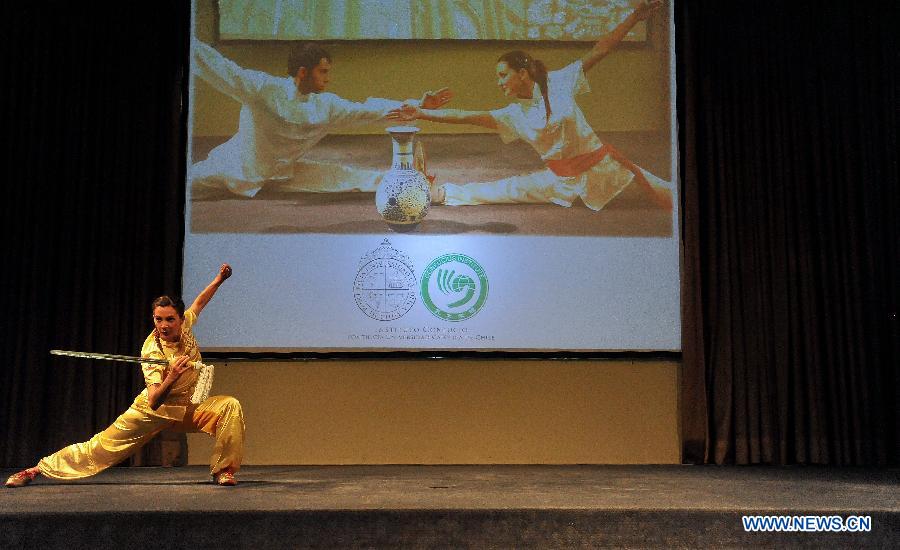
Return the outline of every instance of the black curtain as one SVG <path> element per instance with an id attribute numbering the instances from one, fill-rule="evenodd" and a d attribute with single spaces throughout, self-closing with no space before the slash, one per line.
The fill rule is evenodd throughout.
<path id="1" fill-rule="evenodd" d="M 683 457 L 690 463 L 877 465 L 900 463 L 900 400 L 898 303 L 900 244 L 897 157 L 897 7 L 889 2 L 723 2 L 715 1 L 679 1 L 676 12 L 682 193 L 684 353 L 682 396 Z"/>
<path id="2" fill-rule="evenodd" d="M 66 444 L 85 440 L 125 410 L 143 384 L 137 366 L 64 359 L 47 354 L 52 347 L 135 355 L 152 326 L 149 304 L 157 294 L 180 291 L 183 214 L 184 129 L 182 107 L 190 14 L 189 2 L 173 1 L 144 2 L 15 3 L 6 8 L 3 41 L 4 83 L 0 88 L 3 167 L 6 173 L 2 205 L 4 256 L 0 279 L 4 293 L 0 345 L 4 357 L 0 385 L 0 462 L 4 466 L 31 466 L 42 456 Z"/>

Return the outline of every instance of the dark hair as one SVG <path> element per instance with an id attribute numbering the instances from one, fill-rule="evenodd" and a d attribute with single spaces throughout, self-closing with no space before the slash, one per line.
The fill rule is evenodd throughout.
<path id="1" fill-rule="evenodd" d="M 288 68 L 289 76 L 295 77 L 301 67 L 305 67 L 309 71 L 318 65 L 323 58 L 331 62 L 331 56 L 325 49 L 315 42 L 306 42 L 293 47 L 291 49 L 288 60 Z"/>
<path id="2" fill-rule="evenodd" d="M 548 95 L 547 72 L 545 64 L 540 60 L 534 58 L 524 51 L 516 50 L 503 54 L 498 60 L 498 62 L 505 62 L 512 69 L 516 71 L 523 69 L 527 71 L 532 80 L 537 83 L 541 91 L 544 101 L 546 112 L 546 117 L 548 121 L 551 113 L 551 109 Z"/>
<path id="3" fill-rule="evenodd" d="M 184 317 L 185 307 L 184 303 L 181 298 L 168 296 L 169 295 L 163 295 L 154 300 L 151 305 L 151 315 L 157 307 L 174 307 L 179 316 L 183 318 Z"/>

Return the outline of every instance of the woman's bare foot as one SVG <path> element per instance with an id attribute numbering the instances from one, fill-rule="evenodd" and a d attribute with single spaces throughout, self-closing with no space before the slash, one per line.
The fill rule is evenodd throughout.
<path id="1" fill-rule="evenodd" d="M 435 182 L 436 179 L 435 176 L 426 176 L 429 182 L 430 187 L 431 203 L 434 204 L 443 204 L 445 200 L 446 196 L 445 190 L 443 185 L 437 184 Z"/>
<path id="2" fill-rule="evenodd" d="M 445 199 L 445 194 L 443 186 L 435 184 L 436 176 L 428 174 L 427 167 L 426 156 L 424 146 L 421 142 L 417 141 L 414 146 L 414 154 L 413 167 L 424 175 L 429 182 L 431 199 L 431 204 L 442 204 Z"/>

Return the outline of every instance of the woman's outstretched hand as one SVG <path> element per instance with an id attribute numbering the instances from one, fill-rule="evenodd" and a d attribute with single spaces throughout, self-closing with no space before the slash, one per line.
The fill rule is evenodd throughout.
<path id="1" fill-rule="evenodd" d="M 420 102 L 421 108 L 426 109 L 437 109 L 449 102 L 453 95 L 453 93 L 450 89 L 445 87 L 435 91 L 426 91 Z"/>
<path id="2" fill-rule="evenodd" d="M 422 114 L 421 109 L 409 104 L 404 104 L 399 107 L 388 112 L 386 116 L 387 119 L 402 122 L 411 122 L 420 118 Z"/>

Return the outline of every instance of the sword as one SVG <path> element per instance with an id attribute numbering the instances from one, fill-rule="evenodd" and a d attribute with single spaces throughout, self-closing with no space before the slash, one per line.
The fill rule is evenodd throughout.
<path id="1" fill-rule="evenodd" d="M 169 365 L 169 361 L 162 359 L 148 358 L 132 356 L 60 350 L 50 350 L 50 354 L 81 358 L 118 361 L 136 363 L 146 363 L 162 365 Z M 194 391 L 191 397 L 191 402 L 195 404 L 199 404 L 206 400 L 210 391 L 214 374 L 214 365 L 207 365 L 198 361 L 187 363 L 192 367 L 200 371 Z"/>
<path id="2" fill-rule="evenodd" d="M 63 356 L 67 356 L 90 359 L 109 360 L 136 363 L 146 363 L 164 365 L 169 365 L 168 361 L 163 359 L 147 358 L 133 356 L 85 352 L 62 350 L 50 350 L 50 354 Z"/>

